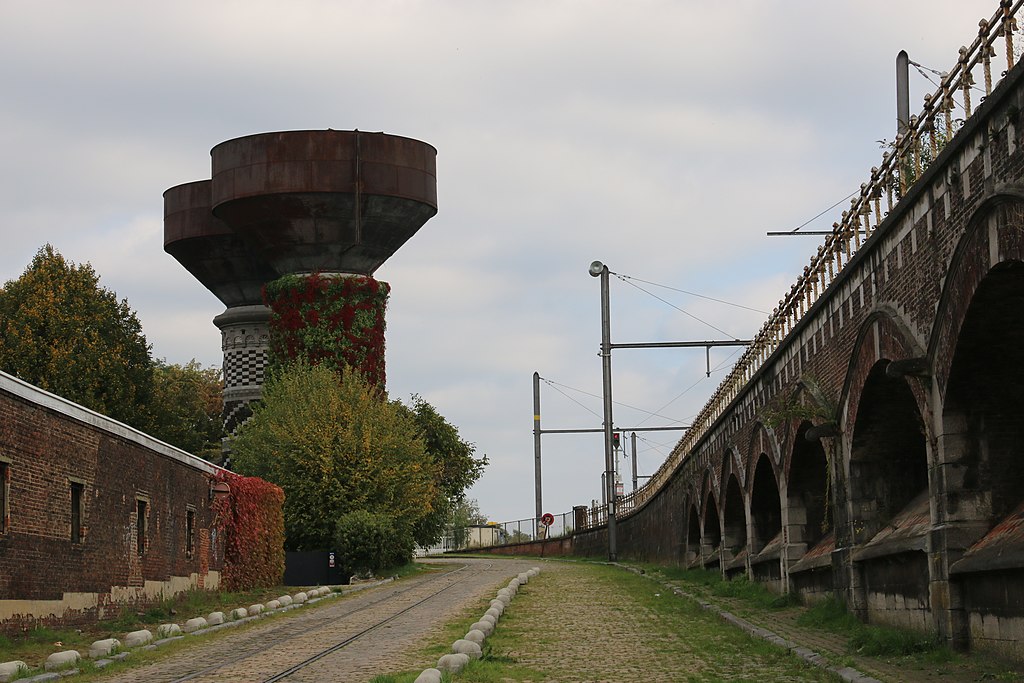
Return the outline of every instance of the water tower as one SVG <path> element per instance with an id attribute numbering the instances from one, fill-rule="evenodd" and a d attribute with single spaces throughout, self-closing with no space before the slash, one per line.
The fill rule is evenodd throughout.
<path id="1" fill-rule="evenodd" d="M 213 322 L 222 332 L 225 430 L 230 433 L 249 415 L 248 404 L 259 397 L 271 339 L 293 343 L 295 330 L 282 328 L 264 303 L 263 287 L 272 282 L 302 289 L 301 282 L 348 279 L 346 291 L 383 290 L 385 299 L 388 285 L 374 281 L 371 275 L 437 211 L 435 149 L 422 141 L 381 133 L 327 130 L 265 133 L 229 140 L 212 148 L 212 179 L 172 187 L 165 192 L 164 248 L 227 307 Z M 322 316 L 306 314 L 322 325 L 334 325 L 331 334 L 347 343 L 360 343 L 342 316 Z M 383 381 L 383 337 L 362 350 Z"/>

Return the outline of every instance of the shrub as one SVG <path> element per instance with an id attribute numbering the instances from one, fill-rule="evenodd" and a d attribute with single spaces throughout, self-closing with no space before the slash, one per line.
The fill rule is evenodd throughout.
<path id="1" fill-rule="evenodd" d="M 411 557 L 413 545 L 412 536 L 409 531 L 396 526 L 394 520 L 384 514 L 375 514 L 362 509 L 344 514 L 337 522 L 335 542 L 341 566 L 347 572 L 362 574 L 375 574 L 386 568 L 407 563 Z"/>

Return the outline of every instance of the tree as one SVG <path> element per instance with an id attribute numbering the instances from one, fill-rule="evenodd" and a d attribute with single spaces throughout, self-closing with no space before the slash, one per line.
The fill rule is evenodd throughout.
<path id="1" fill-rule="evenodd" d="M 453 508 L 448 526 L 451 530 L 453 547 L 458 548 L 464 548 L 468 543 L 468 527 L 487 523 L 487 517 L 481 513 L 478 502 L 474 499 L 464 499 Z"/>
<path id="2" fill-rule="evenodd" d="M 184 365 L 169 364 L 164 360 L 155 360 L 152 369 L 154 389 L 150 410 L 149 434 L 172 445 L 210 460 L 218 460 L 221 453 L 221 439 L 224 435 L 222 418 L 223 396 L 223 383 L 220 369 L 214 367 L 204 368 L 194 359 Z"/>
<path id="3" fill-rule="evenodd" d="M 418 395 L 413 395 L 411 407 L 395 402 L 399 408 L 409 412 L 419 428 L 428 454 L 437 466 L 437 492 L 432 506 L 433 510 L 414 528 L 414 537 L 420 545 L 427 546 L 439 540 L 459 504 L 463 502 L 466 490 L 481 476 L 488 461 L 487 457 L 475 458 L 475 446 L 462 438 L 457 429 L 444 418 L 433 406 Z"/>
<path id="4" fill-rule="evenodd" d="M 152 397 L 153 385 L 150 351 L 137 316 L 125 300 L 118 301 L 115 293 L 100 286 L 99 277 L 88 263 L 79 265 L 69 262 L 47 243 L 38 251 L 21 277 L 6 283 L 0 293 L 0 369 L 28 382 L 140 429 L 147 428 L 147 406 Z"/>
<path id="5" fill-rule="evenodd" d="M 358 510 L 387 515 L 403 533 L 409 533 L 432 511 L 437 495 L 437 466 L 426 450 L 417 425 L 408 413 L 385 399 L 383 392 L 349 368 L 340 375 L 326 366 L 310 366 L 300 361 L 272 373 L 263 387 L 263 399 L 232 441 L 234 468 L 241 473 L 260 477 L 283 487 L 286 496 L 284 508 L 287 549 L 310 550 L 330 548 L 337 522 L 345 513 Z"/>

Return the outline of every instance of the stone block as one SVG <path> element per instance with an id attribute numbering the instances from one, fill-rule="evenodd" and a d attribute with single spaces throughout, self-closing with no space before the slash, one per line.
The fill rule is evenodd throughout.
<path id="1" fill-rule="evenodd" d="M 275 610 L 280 609 L 281 605 L 278 600 L 274 599 L 267 602 L 265 606 L 267 611 L 271 611 Z"/>
<path id="2" fill-rule="evenodd" d="M 464 639 L 459 639 L 453 643 L 452 650 L 454 654 L 464 654 L 473 659 L 480 659 L 482 656 L 482 649 L 478 643 Z"/>
<path id="3" fill-rule="evenodd" d="M 464 637 L 464 639 L 480 644 L 485 640 L 486 634 L 478 629 L 471 629 Z"/>
<path id="4" fill-rule="evenodd" d="M 216 611 L 209 614 L 206 618 L 209 625 L 217 625 L 225 623 L 225 616 L 223 612 L 219 611 Z"/>
<path id="5" fill-rule="evenodd" d="M 485 622 L 489 623 L 493 626 L 496 626 L 497 619 L 492 615 L 484 614 L 479 620 L 479 622 Z"/>
<path id="6" fill-rule="evenodd" d="M 111 656 L 117 649 L 121 647 L 121 642 L 115 638 L 109 638 L 95 641 L 90 645 L 89 652 L 89 658 L 94 659 Z"/>
<path id="7" fill-rule="evenodd" d="M 142 646 L 147 644 L 153 640 L 153 635 L 149 630 L 143 629 L 141 630 L 134 631 L 125 635 L 124 644 L 126 648 L 133 648 Z"/>
<path id="8" fill-rule="evenodd" d="M 290 606 L 293 602 L 293 598 L 288 595 L 283 595 L 278 598 L 278 601 L 282 607 Z"/>
<path id="9" fill-rule="evenodd" d="M 489 604 L 491 608 L 497 609 L 502 614 L 505 608 L 505 603 L 498 599 L 492 599 Z"/>
<path id="10" fill-rule="evenodd" d="M 469 655 L 459 653 L 457 654 L 446 654 L 439 658 L 436 668 L 443 672 L 456 673 L 461 672 L 470 661 Z"/>
<path id="11" fill-rule="evenodd" d="M 264 605 L 256 603 L 256 604 L 250 605 L 248 609 L 248 613 L 253 616 L 261 614 L 264 610 Z"/>
<path id="12" fill-rule="evenodd" d="M 238 620 L 243 619 L 249 616 L 248 610 L 245 608 L 236 608 L 231 611 L 230 615 L 232 620 Z"/>
<path id="13" fill-rule="evenodd" d="M 54 653 L 48 656 L 43 667 L 47 671 L 51 671 L 73 667 L 82 657 L 76 650 L 67 650 Z"/>
<path id="14" fill-rule="evenodd" d="M 496 621 L 502 614 L 502 611 L 494 607 L 490 607 L 485 613 L 485 617 L 487 615 L 493 616 Z"/>
<path id="15" fill-rule="evenodd" d="M 182 630 L 178 624 L 173 623 L 161 624 L 157 629 L 157 637 L 162 639 L 169 638 L 181 635 Z"/>
<path id="16" fill-rule="evenodd" d="M 429 668 L 420 673 L 414 681 L 414 683 L 441 683 L 442 677 L 442 672 L 435 668 Z"/>
<path id="17" fill-rule="evenodd" d="M 523 572 L 519 573 L 517 578 L 520 585 L 528 584 L 530 577 L 529 572 Z"/>
<path id="18" fill-rule="evenodd" d="M 483 632 L 486 636 L 490 636 L 494 631 L 494 626 L 492 623 L 485 621 L 479 621 L 473 623 L 470 628 L 470 630 L 479 630 Z"/>
<path id="19" fill-rule="evenodd" d="M 186 620 L 183 630 L 187 633 L 191 633 L 201 629 L 206 628 L 209 624 L 205 618 L 201 617 L 197 617 Z"/>
<path id="20" fill-rule="evenodd" d="M 308 594 L 305 592 L 299 592 L 291 596 L 295 604 L 301 604 L 305 603 L 308 599 Z"/>
<path id="21" fill-rule="evenodd" d="M 27 671 L 29 667 L 23 661 L 17 660 L 13 660 L 4 663 L 0 663 L 0 683 L 6 683 L 23 671 Z"/>

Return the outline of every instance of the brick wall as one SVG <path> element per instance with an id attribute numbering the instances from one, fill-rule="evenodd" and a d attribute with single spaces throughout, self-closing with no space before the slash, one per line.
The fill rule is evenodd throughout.
<path id="1" fill-rule="evenodd" d="M 211 465 L 134 430 L 0 373 L 0 459 L 7 464 L 9 524 L 0 536 L 0 630 L 13 631 L 39 623 L 73 623 L 117 614 L 124 604 L 150 602 L 191 587 L 213 588 L 217 586 L 223 553 L 211 518 L 209 474 L 215 470 Z M 78 543 L 72 540 L 72 484 L 80 489 Z M 145 502 L 144 533 L 137 526 L 138 501 Z M 188 552 L 186 517 L 193 515 L 192 552 Z"/>

